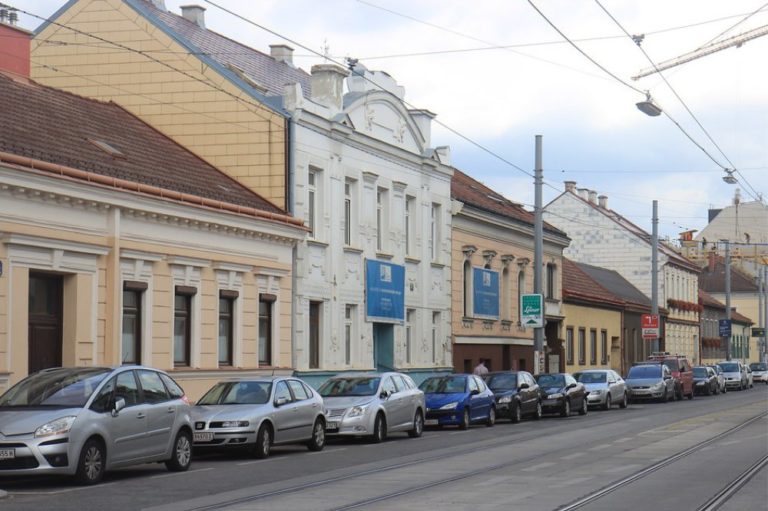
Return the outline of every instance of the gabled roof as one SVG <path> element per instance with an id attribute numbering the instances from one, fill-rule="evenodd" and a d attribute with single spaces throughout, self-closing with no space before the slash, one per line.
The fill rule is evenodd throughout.
<path id="1" fill-rule="evenodd" d="M 112 179 L 123 180 L 239 206 L 251 208 L 273 214 L 285 215 L 284 211 L 223 173 L 112 102 L 107 103 L 82 97 L 38 84 L 29 80 L 14 79 L 0 73 L 0 99 L 3 121 L 0 125 L 0 152 L 76 169 Z"/>
<path id="2" fill-rule="evenodd" d="M 311 76 L 302 70 L 276 60 L 269 55 L 249 47 L 206 28 L 203 28 L 179 15 L 159 9 L 146 0 L 129 0 L 129 4 L 141 6 L 140 12 L 161 23 L 179 40 L 183 41 L 199 57 L 211 59 L 236 74 L 233 68 L 239 69 L 248 77 L 264 88 L 267 96 L 282 96 L 284 86 L 293 83 L 301 83 L 304 96 L 309 97 L 311 92 Z M 249 87 L 245 82 L 243 89 Z"/>
<path id="3" fill-rule="evenodd" d="M 699 288 L 698 294 L 699 298 L 699 304 L 705 307 L 717 309 L 723 311 L 724 314 L 726 310 L 726 305 L 721 302 L 705 291 Z M 755 323 L 751 319 L 732 309 L 731 316 L 732 321 L 743 324 L 747 324 L 750 325 Z"/>
<path id="4" fill-rule="evenodd" d="M 721 256 L 715 256 L 715 261 L 705 263 L 699 275 L 699 288 L 711 293 L 725 293 L 725 259 Z M 735 265 L 731 265 L 731 292 L 739 292 L 756 293 L 760 290 L 755 282 L 754 278 L 739 270 Z"/>
<path id="5" fill-rule="evenodd" d="M 600 267 L 582 263 L 574 262 L 574 264 L 596 282 L 616 297 L 620 298 L 626 302 L 645 308 L 650 308 L 652 304 L 650 298 L 644 294 L 616 271 Z"/>
<path id="6" fill-rule="evenodd" d="M 563 257 L 562 286 L 563 300 L 568 301 L 568 299 L 581 300 L 597 304 L 602 304 L 615 307 L 621 307 L 625 305 L 625 301 L 619 297 L 616 296 L 591 277 L 588 273 L 584 271 L 580 264 L 575 262 Z"/>
<path id="7" fill-rule="evenodd" d="M 533 226 L 535 218 L 533 213 L 526 210 L 521 205 L 511 201 L 458 169 L 454 169 L 451 185 L 451 194 L 452 198 L 475 208 L 501 216 L 526 225 Z M 567 237 L 566 233 L 545 222 L 543 230 L 559 236 Z"/>

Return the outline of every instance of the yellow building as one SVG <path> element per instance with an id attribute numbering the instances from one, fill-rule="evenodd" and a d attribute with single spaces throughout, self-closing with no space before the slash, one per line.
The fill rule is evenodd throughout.
<path id="1" fill-rule="evenodd" d="M 215 381 L 225 377 L 291 370 L 291 283 L 292 249 L 306 233 L 301 223 L 112 103 L 103 103 L 0 74 L 0 101 L 4 104 L 0 135 L 0 357 L 0 391 L 34 371 L 54 366 L 113 365 L 139 363 L 168 370 L 194 399 Z"/>

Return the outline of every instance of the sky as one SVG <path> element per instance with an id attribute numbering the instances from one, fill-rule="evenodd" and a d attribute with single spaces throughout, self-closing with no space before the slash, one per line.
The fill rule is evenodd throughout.
<path id="1" fill-rule="evenodd" d="M 405 87 L 408 104 L 435 112 L 441 125 L 433 126 L 432 146 L 450 145 L 453 165 L 513 200 L 532 208 L 535 135 L 543 136 L 544 204 L 560 194 L 567 179 L 608 197 L 608 206 L 650 231 L 653 199 L 659 201 L 659 234 L 676 240 L 680 231 L 705 227 L 708 209 L 728 206 L 739 189 L 743 201 L 750 201 L 768 190 L 768 69 L 765 65 L 768 35 L 637 80 L 630 78 L 657 63 L 768 24 L 768 4 L 760 0 L 725 1 L 719 0 L 476 0 L 472 2 L 453 0 L 211 0 L 165 0 L 170 11 L 180 13 L 179 5 L 197 3 L 206 8 L 206 27 L 268 54 L 270 44 L 286 43 L 295 48 L 294 63 L 305 70 L 326 60 L 312 51 L 338 61 L 354 57 L 371 70 L 384 70 Z M 44 18 L 53 14 L 65 0 L 6 0 L 10 4 Z M 645 99 L 646 90 L 665 113 L 653 118 L 640 112 L 634 104 Z M 737 169 L 738 185 L 725 184 L 723 168 Z M 20 25 L 31 30 L 40 25 L 40 19 L 22 15 Z M 223 7 L 263 27 L 239 19 L 216 6 Z M 644 36 L 639 47 L 627 34 Z"/>

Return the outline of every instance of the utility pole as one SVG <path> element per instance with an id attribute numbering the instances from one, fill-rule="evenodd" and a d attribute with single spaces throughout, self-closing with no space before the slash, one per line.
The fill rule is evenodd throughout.
<path id="1" fill-rule="evenodd" d="M 659 313 L 658 308 L 658 201 L 653 199 L 652 208 L 652 241 L 651 239 L 652 249 L 651 286 L 651 314 L 658 316 Z M 659 340 L 657 336 L 652 342 L 652 347 L 651 352 L 656 352 L 660 351 Z M 661 325 L 659 320 L 659 327 Z"/>
<path id="2" fill-rule="evenodd" d="M 542 135 L 535 135 L 535 198 L 534 245 L 534 294 L 542 294 L 543 235 L 543 222 L 542 199 L 543 178 L 542 149 Z M 534 328 L 534 371 L 538 373 L 543 372 L 544 368 L 540 364 L 540 358 L 544 348 L 543 342 L 544 334 L 544 326 L 538 328 Z M 542 314 L 545 315 L 545 303 L 542 299 Z"/>
<path id="3" fill-rule="evenodd" d="M 757 271 L 758 291 L 758 300 L 759 304 L 758 317 L 758 328 L 764 328 L 765 323 L 764 318 L 765 318 L 764 313 L 765 312 L 764 305 L 764 270 L 763 266 L 759 266 Z M 760 340 L 758 342 L 758 360 L 762 361 L 762 357 L 764 340 L 764 336 L 760 336 Z"/>
<path id="4" fill-rule="evenodd" d="M 764 362 L 768 361 L 768 335 L 766 335 L 765 329 L 768 329 L 768 266 L 764 265 L 762 267 L 763 297 L 763 324 L 761 325 L 764 329 L 764 335 L 762 337 L 762 352 L 760 361 Z"/>
<path id="5" fill-rule="evenodd" d="M 728 239 L 724 240 L 725 246 L 725 283 L 726 305 L 726 319 L 730 326 L 731 322 L 731 274 L 730 267 L 731 263 L 730 256 L 730 243 Z M 731 360 L 731 336 L 725 336 L 726 358 L 727 362 Z"/>

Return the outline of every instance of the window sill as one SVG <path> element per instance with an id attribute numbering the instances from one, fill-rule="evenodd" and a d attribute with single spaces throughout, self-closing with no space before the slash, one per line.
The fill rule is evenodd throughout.
<path id="1" fill-rule="evenodd" d="M 421 260 L 418 258 L 407 256 L 406 255 L 404 259 L 406 263 L 416 264 L 420 264 Z"/>
<path id="2" fill-rule="evenodd" d="M 377 257 L 381 259 L 390 260 L 394 257 L 394 255 L 389 253 L 378 251 L 377 250 L 376 255 Z"/>
<path id="3" fill-rule="evenodd" d="M 362 254 L 364 249 L 356 247 L 348 245 L 344 245 L 346 246 L 343 246 L 343 251 L 346 253 L 353 253 Z"/>
<path id="4" fill-rule="evenodd" d="M 329 243 L 320 240 L 309 238 L 306 240 L 308 245 L 322 247 L 324 248 L 329 246 Z"/>
<path id="5" fill-rule="evenodd" d="M 434 261 L 433 260 L 430 264 L 432 268 L 437 268 L 442 269 L 446 267 L 446 265 L 442 263 Z"/>

